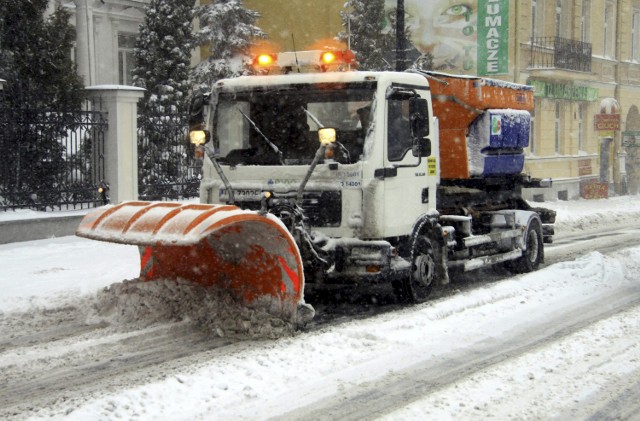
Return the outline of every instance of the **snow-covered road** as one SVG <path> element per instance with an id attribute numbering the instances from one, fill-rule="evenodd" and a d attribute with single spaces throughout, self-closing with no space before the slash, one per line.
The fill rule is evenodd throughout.
<path id="1" fill-rule="evenodd" d="M 151 311 L 148 307 L 176 297 L 138 297 L 129 302 L 148 306 L 132 318 L 104 309 L 104 295 L 95 293 L 110 284 L 137 276 L 137 251 L 134 247 L 100 243 L 70 237 L 0 246 L 0 370 L 0 417 L 18 419 L 98 419 L 183 420 L 270 419 L 564 419 L 610 418 L 639 419 L 640 365 L 640 241 L 637 235 L 616 233 L 622 228 L 640 227 L 640 197 L 621 197 L 607 200 L 545 203 L 558 210 L 557 243 L 547 248 L 549 265 L 535 273 L 514 277 L 493 277 L 488 283 L 481 273 L 424 304 L 382 312 L 375 316 L 322 325 L 314 329 L 277 339 L 237 341 L 214 335 L 191 317 L 179 319 L 175 312 Z M 564 240 L 573 236 L 585 237 L 585 232 L 594 236 L 578 246 Z"/>

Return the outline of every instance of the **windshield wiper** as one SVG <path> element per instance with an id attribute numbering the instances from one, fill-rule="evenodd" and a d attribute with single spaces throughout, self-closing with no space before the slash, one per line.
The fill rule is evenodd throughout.
<path id="1" fill-rule="evenodd" d="M 319 128 L 323 128 L 325 127 L 324 124 L 321 123 L 317 117 L 303 106 L 302 105 L 302 110 L 308 115 Z"/>
<path id="2" fill-rule="evenodd" d="M 234 204 L 235 200 L 234 191 L 230 183 L 218 161 L 215 155 L 215 152 L 213 147 L 210 142 L 208 145 L 205 145 L 205 152 L 208 157 L 212 163 L 215 169 L 228 192 L 228 197 L 227 204 Z"/>
<path id="3" fill-rule="evenodd" d="M 252 126 L 257 133 L 264 139 L 271 148 L 278 156 L 281 165 L 285 165 L 283 159 L 283 154 L 275 144 L 269 140 L 259 128 L 254 121 L 252 121 L 250 117 L 241 110 L 242 109 L 236 108 Z"/>

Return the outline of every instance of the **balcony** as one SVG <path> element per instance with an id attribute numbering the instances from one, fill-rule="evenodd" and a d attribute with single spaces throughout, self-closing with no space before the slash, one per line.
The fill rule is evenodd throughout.
<path id="1" fill-rule="evenodd" d="M 592 46 L 590 43 L 557 37 L 536 37 L 531 39 L 531 57 L 529 65 L 529 69 L 559 69 L 586 72 L 591 72 Z"/>

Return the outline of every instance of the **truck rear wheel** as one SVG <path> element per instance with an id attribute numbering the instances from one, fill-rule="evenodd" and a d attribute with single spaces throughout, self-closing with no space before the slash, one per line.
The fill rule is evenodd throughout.
<path id="1" fill-rule="evenodd" d="M 521 257 L 507 264 L 508 269 L 515 273 L 527 273 L 537 270 L 543 259 L 544 250 L 542 228 L 539 219 L 531 219 L 528 225 L 526 236 L 524 240 L 525 248 Z"/>
<path id="2" fill-rule="evenodd" d="M 436 273 L 436 263 L 432 240 L 427 236 L 423 234 L 416 237 L 412 246 L 411 259 L 411 268 L 409 276 L 403 280 L 401 289 L 402 293 L 400 297 L 402 301 L 413 303 L 421 303 L 427 300 L 435 283 Z"/>

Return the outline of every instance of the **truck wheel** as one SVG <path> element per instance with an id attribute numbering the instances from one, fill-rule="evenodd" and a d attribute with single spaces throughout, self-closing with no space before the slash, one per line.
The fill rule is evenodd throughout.
<path id="1" fill-rule="evenodd" d="M 418 235 L 415 240 L 412 248 L 411 259 L 411 268 L 409 277 L 403 281 L 404 300 L 413 303 L 421 303 L 427 300 L 435 283 L 436 269 L 436 262 L 431 239 L 425 235 Z"/>
<path id="2" fill-rule="evenodd" d="M 543 254 L 544 252 L 542 228 L 538 219 L 532 219 L 528 224 L 526 236 L 524 240 L 525 248 L 522 256 L 507 265 L 508 269 L 515 273 L 526 273 L 535 271 L 543 260 Z"/>

